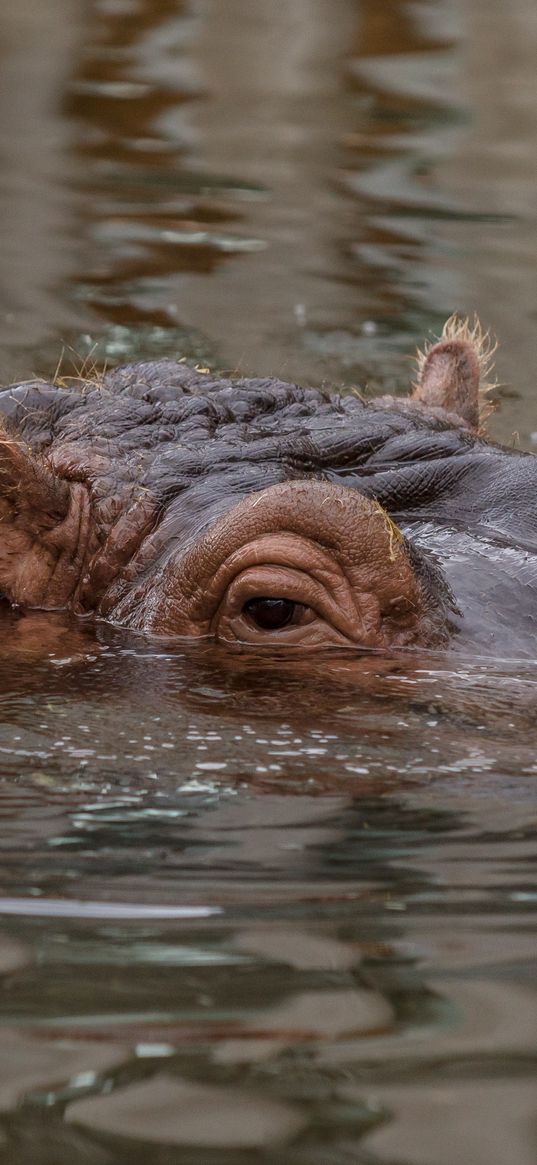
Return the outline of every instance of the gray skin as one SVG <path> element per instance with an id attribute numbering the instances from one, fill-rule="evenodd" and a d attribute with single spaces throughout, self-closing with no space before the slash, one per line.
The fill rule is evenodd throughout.
<path id="1" fill-rule="evenodd" d="M 481 339 L 460 325 L 422 358 L 420 379 L 412 398 L 364 403 L 358 396 L 333 394 L 267 379 L 221 380 L 171 361 L 132 364 L 108 373 L 99 384 L 75 382 L 59 387 L 37 380 L 0 391 L 0 413 L 4 427 L 0 447 L 0 592 L 11 604 L 44 609 L 68 608 L 83 615 L 91 613 L 144 632 L 167 635 L 213 634 L 214 622 L 192 616 L 196 578 L 210 577 L 199 566 L 199 540 L 227 538 L 229 529 L 255 522 L 268 497 L 282 547 L 290 524 L 282 507 L 291 497 L 293 520 L 317 551 L 328 545 L 323 530 L 343 514 L 338 554 L 346 539 L 353 544 L 352 568 L 378 534 L 384 540 L 375 560 L 376 580 L 388 559 L 397 576 L 386 601 L 399 613 L 399 591 L 408 601 L 399 623 L 383 619 L 386 635 L 347 634 L 344 614 L 328 641 L 306 622 L 307 600 L 299 599 L 301 628 L 277 627 L 263 640 L 234 630 L 233 645 L 325 647 L 331 643 L 365 649 L 424 646 L 506 658 L 537 656 L 537 457 L 494 444 L 478 433 Z M 260 594 L 291 601 L 284 587 L 285 566 L 271 548 L 268 556 L 280 563 L 270 591 L 260 582 Z M 420 595 L 409 598 L 409 566 Z M 273 533 L 261 520 L 262 540 Z M 413 613 L 412 632 L 407 632 L 409 605 Z M 183 589 L 177 600 L 177 577 Z"/>

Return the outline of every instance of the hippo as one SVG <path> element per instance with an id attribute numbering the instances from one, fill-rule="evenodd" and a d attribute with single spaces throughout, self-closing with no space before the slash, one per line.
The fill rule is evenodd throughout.
<path id="1" fill-rule="evenodd" d="M 64 610 L 101 619 L 154 637 L 212 640 L 229 648 L 302 652 L 335 648 L 382 652 L 420 648 L 529 659 L 537 654 L 537 458 L 490 441 L 484 432 L 491 346 L 479 325 L 452 316 L 440 336 L 419 354 L 417 378 L 408 397 L 366 400 L 356 392 L 337 393 L 266 379 L 222 379 L 172 360 L 127 364 L 93 379 L 53 383 L 35 379 L 0 390 L 0 598 L 19 609 Z"/>

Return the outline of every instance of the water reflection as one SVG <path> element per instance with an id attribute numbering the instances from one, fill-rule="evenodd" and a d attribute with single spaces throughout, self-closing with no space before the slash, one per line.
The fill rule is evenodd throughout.
<path id="1" fill-rule="evenodd" d="M 60 615 L 4 613 L 4 653 L 0 660 L 2 682 L 0 743 L 5 775 L 16 774 L 21 763 L 43 770 L 50 782 L 61 784 L 83 768 L 86 780 L 120 785 L 136 772 L 140 782 L 176 780 L 179 765 L 185 779 L 220 784 L 247 780 L 262 788 L 302 788 L 306 778 L 313 790 L 331 791 L 359 781 L 362 789 L 391 787 L 436 772 L 439 778 L 483 772 L 502 780 L 508 772 L 529 776 L 535 772 L 534 739 L 535 676 L 532 661 L 462 660 L 427 652 L 382 655 L 332 651 L 317 659 L 239 656 L 216 650 L 212 644 L 172 645 Z"/>
<path id="2" fill-rule="evenodd" d="M 430 653 L 385 658 L 340 653 L 318 661 L 230 658 L 206 647 L 155 643 L 87 621 L 0 609 L 0 977 L 0 1161 L 10 1165 L 157 1162 L 161 1165 L 297 1165 L 474 1162 L 523 1165 L 533 1159 L 535 891 L 535 671 L 533 663 L 449 659 Z M 509 399 L 496 431 L 531 433 L 535 106 L 535 11 L 529 0 L 477 0 L 465 12 L 455 3 L 355 0 L 230 0 L 137 0 L 3 1 L 0 17 L 2 37 L 0 335 L 3 379 L 55 370 L 65 341 L 62 368 L 168 352 L 226 368 L 398 390 L 409 378 L 401 356 L 451 309 L 478 310 L 505 343 L 501 377 L 515 380 L 525 396 Z"/>
<path id="3" fill-rule="evenodd" d="M 291 1095 L 284 1063 L 303 1057 L 300 1101 L 326 1088 L 323 1073 L 364 1076 L 389 1083 L 411 1064 L 421 1079 L 428 1071 L 428 1040 L 436 1071 L 440 1055 L 459 1072 L 481 1055 L 488 1071 L 523 1070 L 529 1053 L 523 976 L 535 942 L 521 922 L 532 908 L 530 866 L 535 839 L 530 758 L 518 736 L 513 686 L 496 677 L 505 710 L 493 739 L 478 734 L 483 721 L 471 682 L 468 708 L 458 674 L 373 662 L 353 685 L 352 660 L 343 676 L 311 682 L 307 715 L 294 705 L 305 680 L 273 671 L 245 672 L 195 651 L 153 650 L 109 630 L 53 618 L 51 641 L 43 643 L 43 616 L 35 616 L 43 650 L 40 660 L 34 634 L 29 666 L 14 654 L 3 660 L 2 829 L 5 944 L 2 963 L 10 985 L 2 1003 L 5 1020 L 24 1022 L 25 1039 L 56 1039 L 85 1040 L 93 1029 L 114 1050 L 119 1039 L 128 1064 L 131 1047 L 191 1048 L 204 1082 L 217 1072 L 268 1072 L 282 1098 Z M 93 1108 L 77 1110 L 108 1131 L 116 1119 L 114 1104 L 109 1118 Z M 83 1071 L 97 1073 L 89 1092 L 106 1088 L 90 1055 Z M 443 676 L 443 693 L 432 711 L 430 682 Z M 477 1027 L 458 1030 L 462 1013 L 476 1016 Z M 117 1086 L 140 1079 L 133 1065 Z M 172 1070 L 185 1078 L 185 1051 Z M 521 995 L 512 985 L 522 975 Z"/>
<path id="4" fill-rule="evenodd" d="M 124 805 L 123 838 L 119 812 L 103 792 L 102 804 L 67 805 L 66 830 L 89 831 L 55 889 L 69 900 L 69 884 L 108 897 L 166 898 L 157 871 L 170 855 L 187 863 L 167 888 L 171 901 L 191 902 L 206 892 L 225 909 L 221 915 L 189 921 L 125 918 L 62 917 L 44 900 L 42 918 L 5 920 L 3 1017 L 7 1020 L 0 1057 L 10 1074 L 0 1095 L 11 1161 L 23 1162 L 37 1138 L 45 1160 L 68 1161 L 74 1150 L 91 1160 L 137 1160 L 158 1148 L 166 1161 L 253 1160 L 262 1148 L 273 1161 L 392 1159 L 399 1135 L 407 1147 L 405 1159 L 421 1161 L 424 1143 L 432 1161 L 446 1161 L 444 1145 L 473 1145 L 488 1104 L 494 1102 L 502 1131 L 496 1152 L 485 1137 L 489 1161 L 501 1161 L 506 1143 L 515 1147 L 515 1160 L 530 1161 L 531 1075 L 534 1065 L 531 906 L 521 893 L 534 841 L 521 786 L 514 812 L 492 807 L 484 789 L 471 810 L 471 795 L 454 794 L 451 812 L 415 789 L 414 804 L 402 797 L 306 797 L 175 793 L 175 817 L 154 814 L 158 790 L 135 818 Z M 133 825 L 132 844 L 140 859 L 152 847 L 152 865 L 123 881 L 117 862 Z M 33 893 L 45 890 L 46 845 L 33 837 Z M 4 832 L 6 868 L 21 842 L 22 815 Z M 91 855 L 101 863 L 100 887 L 76 861 Z M 426 1132 L 433 1118 L 446 1124 L 445 1142 Z"/>

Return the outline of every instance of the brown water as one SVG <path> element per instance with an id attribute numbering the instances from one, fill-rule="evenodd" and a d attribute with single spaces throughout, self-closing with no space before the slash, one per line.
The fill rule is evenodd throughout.
<path id="1" fill-rule="evenodd" d="M 536 666 L 426 654 L 386 659 L 342 657 L 284 671 L 276 660 L 231 661 L 208 650 L 162 644 L 53 616 L 18 617 L 0 611 L 0 1122 L 0 1163 L 13 1165 L 455 1165 L 533 1165 L 536 1145 Z M 500 339 L 501 412 L 493 421 L 494 434 L 532 447 L 536 254 L 537 14 L 532 0 L 414 0 L 46 0 L 2 0 L 0 12 L 0 371 L 3 381 L 61 368 L 166 352 L 225 369 L 404 392 L 414 345 L 454 309 L 477 312 Z"/>

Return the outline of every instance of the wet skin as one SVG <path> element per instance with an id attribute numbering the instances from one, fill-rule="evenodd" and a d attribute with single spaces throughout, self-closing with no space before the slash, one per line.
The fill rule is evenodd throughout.
<path id="1" fill-rule="evenodd" d="M 114 623 L 159 636 L 209 637 L 229 647 L 288 648 L 294 653 L 337 647 L 372 649 L 439 647 L 512 657 L 536 655 L 535 594 L 537 583 L 537 458 L 489 443 L 478 431 L 483 417 L 480 393 L 486 370 L 486 351 L 480 331 L 451 320 L 442 339 L 421 358 L 418 383 L 408 400 L 385 398 L 371 403 L 270 380 L 215 380 L 172 361 L 130 365 L 107 374 L 99 383 L 77 382 L 61 388 L 37 380 L 0 391 L 0 447 L 0 596 L 21 608 L 95 613 Z"/>

